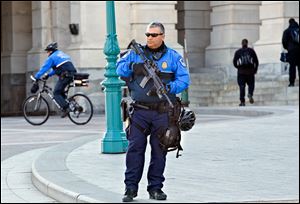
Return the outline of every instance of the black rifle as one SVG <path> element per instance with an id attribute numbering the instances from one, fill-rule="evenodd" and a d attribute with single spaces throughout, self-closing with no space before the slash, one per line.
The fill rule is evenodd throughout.
<path id="1" fill-rule="evenodd" d="M 172 109 L 174 106 L 167 94 L 167 92 L 166 88 L 160 78 L 158 77 L 159 69 L 156 64 L 156 63 L 151 60 L 147 58 L 140 44 L 139 44 L 134 40 L 132 40 L 130 44 L 130 46 L 134 51 L 134 52 L 140 56 L 144 63 L 144 67 L 143 72 L 145 76 L 141 82 L 140 85 L 143 89 L 144 88 L 148 81 L 151 79 L 153 80 L 155 89 L 156 89 L 156 93 L 160 99 L 163 95 L 167 100 Z M 149 92 L 146 94 L 149 95 Z M 150 91 L 152 90 L 151 88 Z"/>

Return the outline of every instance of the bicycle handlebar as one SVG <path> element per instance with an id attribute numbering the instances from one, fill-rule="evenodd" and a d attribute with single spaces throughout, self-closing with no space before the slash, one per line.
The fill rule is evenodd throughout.
<path id="1" fill-rule="evenodd" d="M 36 82 L 38 80 L 32 75 L 29 77 L 34 81 Z"/>
<path id="2" fill-rule="evenodd" d="M 42 79 L 36 79 L 32 74 L 30 77 L 32 81 L 36 82 L 41 81 L 46 82 L 48 80 L 45 80 L 41 78 Z"/>

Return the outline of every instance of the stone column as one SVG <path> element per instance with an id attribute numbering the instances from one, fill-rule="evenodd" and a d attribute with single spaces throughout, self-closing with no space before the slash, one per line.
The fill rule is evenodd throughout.
<path id="1" fill-rule="evenodd" d="M 79 35 L 71 35 L 70 44 L 68 48 L 68 52 L 71 56 L 74 62 L 79 69 L 96 69 L 100 71 L 98 68 L 104 68 L 106 64 L 105 56 L 103 52 L 105 42 L 106 34 L 105 22 L 106 16 L 105 2 L 87 1 L 89 2 L 81 1 L 70 1 L 70 24 L 79 24 Z M 129 2 L 123 1 L 116 1 L 115 7 L 116 13 L 117 32 L 118 40 L 120 35 L 120 42 L 121 46 L 126 47 L 130 41 L 126 40 L 131 36 L 130 25 L 130 6 Z M 104 69 L 101 69 L 102 76 L 104 73 Z"/>
<path id="2" fill-rule="evenodd" d="M 3 50 L 1 58 L 5 61 L 1 67 L 1 74 L 5 70 L 11 73 L 24 73 L 26 69 L 26 53 L 31 47 L 31 3 L 22 1 L 16 2 L 11 1 L 7 2 L 4 1 L 1 11 L 3 18 L 3 28 L 2 26 L 4 36 L 2 36 L 2 46 Z"/>
<path id="3" fill-rule="evenodd" d="M 52 1 L 51 7 L 52 11 L 52 23 L 53 41 L 59 42 L 58 43 L 59 49 L 63 50 L 63 51 L 67 52 L 66 48 L 70 45 L 71 39 L 71 33 L 69 28 L 70 20 L 70 1 Z"/>
<path id="4" fill-rule="evenodd" d="M 200 68 L 204 68 L 205 64 L 205 48 L 209 45 L 211 28 L 210 23 L 210 14 L 211 10 L 209 1 L 181 1 L 177 3 L 178 17 L 178 22 L 177 26 L 179 38 L 178 39 L 179 43 L 185 47 L 185 51 L 189 66 L 189 71 L 192 73 L 200 72 Z"/>
<path id="5" fill-rule="evenodd" d="M 28 51 L 27 56 L 27 70 L 30 74 L 39 70 L 40 66 L 42 65 L 44 61 L 47 57 L 46 53 L 44 50 L 47 45 L 54 40 L 54 36 L 52 28 L 53 24 L 52 13 L 52 8 L 51 1 L 32 1 L 32 48 Z"/>
<path id="6" fill-rule="evenodd" d="M 31 2 L 19 1 L 3 1 L 1 4 L 1 71 L 1 115 L 10 114 L 20 114 L 22 103 L 26 95 L 25 92 L 25 81 L 26 61 L 26 53 L 31 47 Z"/>
<path id="7" fill-rule="evenodd" d="M 94 106 L 94 112 L 98 113 L 100 112 L 104 112 L 105 106 L 104 94 L 101 90 L 100 82 L 103 81 L 105 72 L 104 68 L 106 64 L 105 56 L 103 52 L 106 35 L 106 2 L 92 1 L 70 1 L 70 24 L 78 24 L 79 31 L 78 35 L 70 34 L 71 38 L 69 47 L 67 49 L 78 71 L 90 74 L 89 81 L 89 88 L 82 88 L 82 91 L 90 97 Z"/>
<path id="8" fill-rule="evenodd" d="M 282 70 L 280 60 L 280 54 L 283 49 L 281 43 L 283 31 L 289 26 L 288 19 L 292 17 L 299 23 L 299 1 L 262 1 L 262 5 L 260 7 L 260 16 L 261 24 L 259 32 L 260 39 L 253 45 L 256 51 L 261 65 L 259 71 L 261 73 L 271 73 L 276 75 L 281 74 Z"/>
<path id="9" fill-rule="evenodd" d="M 52 42 L 58 42 L 58 48 L 66 53 L 66 48 L 70 42 L 70 34 L 68 26 L 70 21 L 69 6 L 69 2 L 65 1 L 33 1 L 32 4 L 32 47 L 28 54 L 27 59 L 28 71 L 30 72 L 34 71 L 34 72 L 38 71 L 41 66 L 47 58 L 46 52 L 44 50 L 47 45 Z"/>
<path id="10" fill-rule="evenodd" d="M 211 1 L 210 4 L 212 9 L 211 18 L 211 24 L 212 28 L 210 45 L 206 48 L 206 52 L 205 61 L 207 67 L 217 67 L 223 69 L 226 73 L 230 75 L 234 75 L 237 71 L 233 68 L 232 61 L 235 50 L 241 47 L 241 42 L 243 38 L 247 38 L 251 47 L 253 42 L 256 42 L 259 36 L 259 32 L 258 31 L 260 22 L 259 21 L 259 9 L 260 1 Z"/>
<path id="11" fill-rule="evenodd" d="M 116 28 L 116 32 L 118 39 L 119 44 L 121 51 L 125 49 L 126 49 L 132 38 L 132 34 L 131 27 L 132 27 L 131 20 L 131 5 L 130 1 L 116 1 L 115 4 L 115 8 Z"/>
<path id="12" fill-rule="evenodd" d="M 147 25 L 152 21 L 159 21 L 164 25 L 166 34 L 165 41 L 166 45 L 176 50 L 181 54 L 183 54 L 183 49 L 181 45 L 177 43 L 177 31 L 175 25 L 177 22 L 177 12 L 175 8 L 177 1 L 131 1 L 131 26 L 132 34 L 131 38 L 128 38 L 128 43 L 133 37 L 138 42 L 144 45 L 146 41 L 146 37 L 144 34 L 146 30 Z"/>
<path id="13" fill-rule="evenodd" d="M 105 2 L 91 1 L 71 1 L 70 6 L 70 23 L 79 24 L 79 35 L 71 35 L 71 43 L 68 50 L 74 62 L 79 69 L 91 69 L 97 68 L 104 67 L 106 63 L 104 54 L 103 53 L 103 49 L 105 41 Z"/>

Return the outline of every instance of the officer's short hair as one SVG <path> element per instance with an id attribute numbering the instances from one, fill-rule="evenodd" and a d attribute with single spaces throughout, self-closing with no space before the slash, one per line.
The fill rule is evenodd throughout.
<path id="1" fill-rule="evenodd" d="M 154 22 L 149 23 L 147 27 L 147 29 L 150 28 L 159 27 L 161 31 L 161 33 L 165 33 L 165 29 L 162 23 L 156 21 L 152 21 Z"/>

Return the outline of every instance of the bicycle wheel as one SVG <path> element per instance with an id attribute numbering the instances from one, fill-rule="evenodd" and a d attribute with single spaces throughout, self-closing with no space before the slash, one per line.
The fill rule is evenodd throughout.
<path id="1" fill-rule="evenodd" d="M 49 117 L 49 110 L 50 110 L 48 102 L 41 96 L 38 99 L 38 95 L 33 95 L 31 96 L 30 96 L 24 101 L 23 106 L 23 115 L 27 122 L 28 122 L 33 125 L 41 125 L 47 121 Z"/>
<path id="2" fill-rule="evenodd" d="M 83 125 L 88 123 L 91 119 L 93 115 L 93 107 L 92 103 L 88 97 L 86 95 L 82 94 L 75 94 L 68 99 L 69 101 L 69 106 L 72 111 L 70 112 L 69 112 L 68 116 L 72 122 L 78 125 Z"/>

